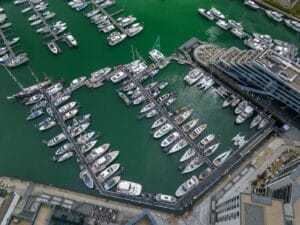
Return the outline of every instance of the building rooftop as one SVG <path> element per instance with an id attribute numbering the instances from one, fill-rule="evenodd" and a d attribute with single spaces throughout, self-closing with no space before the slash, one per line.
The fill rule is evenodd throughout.
<path id="1" fill-rule="evenodd" d="M 254 63 L 260 67 L 262 69 L 277 76 L 277 79 L 281 80 L 288 84 L 291 88 L 295 89 L 298 92 L 300 92 L 300 65 L 297 64 L 293 62 L 286 58 L 283 58 L 275 53 L 275 52 L 269 49 L 268 49 L 254 59 Z"/>

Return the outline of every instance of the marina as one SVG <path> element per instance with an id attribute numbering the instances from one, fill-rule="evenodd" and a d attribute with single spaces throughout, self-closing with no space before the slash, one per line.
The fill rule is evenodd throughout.
<path id="1" fill-rule="evenodd" d="M 108 33 L 113 30 L 107 38 L 109 45 L 113 46 L 123 41 L 127 36 L 131 38 L 143 30 L 143 26 L 138 23 L 134 23 L 137 18 L 131 15 L 126 17 L 119 17 L 116 19 L 113 17 L 117 15 L 124 12 L 124 9 L 120 9 L 112 13 L 108 13 L 105 9 L 112 6 L 117 3 L 112 0 L 108 0 L 104 2 L 102 1 L 99 2 L 95 1 L 90 1 L 86 2 L 85 0 L 79 2 L 73 1 L 69 1 L 69 5 L 73 8 L 78 11 L 84 10 L 86 8 L 90 5 L 92 6 L 91 11 L 87 12 L 86 15 L 90 20 L 91 22 L 95 24 L 100 32 Z M 125 28 L 130 25 L 132 25 L 128 28 Z M 116 28 L 119 31 L 115 31 Z"/>
<path id="2" fill-rule="evenodd" d="M 0 60 L 0 64 L 8 67 L 13 68 L 17 67 L 29 61 L 29 59 L 26 52 L 16 52 L 15 48 L 16 48 L 20 39 L 20 37 L 14 37 L 10 40 L 9 41 L 8 37 L 14 36 L 14 34 L 10 32 L 10 28 L 13 24 L 7 20 L 7 15 L 4 13 L 1 14 L 2 20 L 0 24 L 0 37 L 2 41 L 2 44 L 0 50 L 0 56 L 1 54 Z"/>
<path id="3" fill-rule="evenodd" d="M 36 3 L 30 0 L 24 1 L 15 1 L 15 4 L 23 6 L 22 13 L 32 15 L 27 19 L 30 21 L 34 21 L 29 24 L 38 30 L 35 31 L 42 34 L 45 44 L 51 52 L 55 55 L 62 52 L 62 51 L 57 43 L 58 41 L 62 41 L 66 43 L 70 48 L 77 46 L 77 42 L 70 32 L 64 33 L 67 28 L 67 24 L 61 21 L 57 21 L 51 24 L 49 20 L 50 20 L 56 16 L 55 12 L 47 11 L 48 3 L 41 1 Z"/>
<path id="4" fill-rule="evenodd" d="M 184 77 L 196 63 L 180 54 L 166 57 L 170 62 L 165 68 L 159 70 L 158 74 L 145 80 L 145 87 L 151 81 L 166 82 L 170 83 L 161 95 L 174 91 L 178 91 L 175 101 L 171 107 L 163 108 L 149 93 L 139 79 L 144 73 L 136 75 L 127 74 L 127 79 L 140 87 L 148 100 L 154 103 L 158 115 L 153 111 L 147 115 L 153 119 L 146 120 L 146 116 L 135 121 L 137 115 L 142 107 L 124 107 L 114 89 L 120 90 L 119 84 L 114 85 L 110 81 L 120 68 L 127 72 L 123 66 L 115 66 L 128 61 L 130 46 L 126 43 L 120 45 L 120 49 L 127 52 L 117 60 L 113 56 L 111 51 L 119 52 L 118 48 L 105 48 L 106 40 L 100 41 L 92 36 L 84 36 L 80 29 L 75 29 L 70 25 L 75 35 L 80 34 L 92 43 L 87 43 L 91 48 L 95 47 L 101 53 L 85 52 L 84 57 L 91 59 L 84 65 L 70 66 L 68 71 L 62 69 L 62 65 L 71 65 L 75 62 L 82 62 L 82 57 L 67 55 L 62 61 L 51 68 L 43 63 L 34 67 L 40 75 L 47 71 L 55 81 L 62 77 L 68 82 L 75 78 L 86 75 L 87 79 L 78 86 L 86 86 L 90 88 L 69 87 L 63 90 L 63 94 L 70 94 L 93 115 L 93 125 L 101 131 L 101 143 L 112 143 L 114 150 L 120 150 L 120 156 L 112 163 L 120 163 L 124 169 L 121 175 L 115 174 L 111 183 L 99 184 L 96 176 L 92 175 L 83 157 L 77 156 L 77 152 L 82 154 L 81 149 L 77 149 L 74 156 L 62 163 L 54 164 L 50 159 L 55 151 L 50 150 L 39 152 L 46 147 L 40 145 L 41 139 L 48 139 L 49 134 L 54 136 L 60 132 L 61 126 L 55 126 L 46 133 L 31 131 L 35 136 L 27 139 L 31 141 L 38 139 L 32 148 L 40 151 L 28 150 L 31 154 L 40 157 L 40 163 L 44 162 L 51 171 L 39 174 L 41 182 L 61 182 L 64 186 L 63 180 L 67 177 L 73 187 L 92 194 L 101 196 L 143 206 L 174 212 L 180 214 L 191 206 L 195 201 L 213 188 L 219 178 L 225 176 L 224 171 L 228 172 L 233 169 L 252 151 L 250 147 L 253 143 L 257 143 L 272 131 L 272 122 L 256 133 L 257 126 L 249 131 L 249 125 L 258 111 L 255 106 L 255 115 L 240 125 L 235 124 L 234 108 L 229 106 L 223 109 L 222 105 L 228 95 L 223 97 L 217 93 L 225 85 L 213 77 L 210 71 L 206 71 L 205 75 L 213 79 L 215 84 L 204 91 L 205 87 L 200 90 L 195 85 L 188 86 L 183 82 Z M 206 137 L 209 133 L 216 133 L 217 139 L 221 144 L 215 152 L 208 156 L 200 149 L 196 148 L 201 159 L 207 159 L 202 168 L 192 173 L 181 175 L 181 170 L 177 169 L 180 158 L 185 151 L 168 155 L 160 149 L 161 139 L 157 142 L 149 133 L 151 125 L 156 119 L 168 111 L 174 113 L 175 109 L 183 105 L 187 105 L 194 110 L 192 117 L 200 119 L 199 123 L 205 122 L 208 126 L 200 138 Z M 221 168 L 217 168 L 211 163 L 215 158 L 233 146 L 230 139 L 239 132 L 246 137 L 247 143 L 241 149 L 232 151 L 230 155 Z M 117 184 L 120 180 L 131 181 L 142 185 L 141 195 L 137 197 L 130 196 L 113 191 L 106 192 L 107 186 L 117 188 Z M 198 186 L 176 201 L 172 198 L 176 190 L 182 183 L 193 175 L 200 177 L 200 173 L 202 178 Z M 57 9 L 61 7 L 62 12 L 66 11 L 66 18 L 62 17 L 69 25 L 68 16 L 72 19 L 76 18 L 82 28 L 86 26 L 85 19 L 77 16 L 65 3 L 52 3 Z M 104 76 L 97 77 L 96 82 L 86 74 L 109 65 L 113 70 Z M 179 43 L 173 40 L 165 44 L 163 39 L 163 52 L 169 55 Z M 78 166 L 73 158 L 79 158 L 82 171 L 87 171 L 80 176 L 90 184 L 87 189 L 78 178 Z M 180 133 L 190 145 L 195 142 L 181 130 L 186 121 L 162 138 L 164 138 L 175 131 Z M 148 54 L 150 46 L 146 50 L 142 48 L 146 43 L 137 41 L 137 46 L 144 55 Z M 5 108 L 13 107 L 18 108 L 19 112 L 13 115 L 17 119 L 23 109 L 15 104 L 8 103 Z M 17 78 L 27 83 L 32 82 L 30 76 L 25 77 L 17 71 Z M 150 43 L 157 34 L 147 30 L 145 35 Z M 30 131 L 30 126 L 23 124 L 24 117 L 15 121 L 21 124 L 22 129 Z M 148 66 L 146 73 L 150 73 L 161 66 L 156 64 Z M 240 94 L 226 87 L 230 94 L 243 98 Z M 129 98 L 123 95 L 122 99 L 130 105 L 134 102 Z M 92 185 L 88 182 L 91 178 L 96 187 L 97 191 L 90 190 Z M 209 171 L 205 169 L 213 170 L 212 176 L 208 176 L 202 171 Z M 167 115 L 168 122 L 174 123 L 173 117 Z M 208 22 L 200 26 L 208 28 L 212 25 Z M 155 162 L 159 163 L 161 169 L 153 168 Z M 189 63 L 179 67 L 179 61 Z M 202 38 L 207 38 L 200 32 L 196 34 Z M 213 120 L 221 121 L 219 128 Z M 139 19 L 142 14 L 133 10 Z M 168 34 L 160 30 L 161 37 Z M 158 180 L 162 180 L 162 184 L 154 185 Z M 145 24 L 150 22 L 145 15 Z M 131 4 L 129 11 L 136 8 Z M 13 87 L 8 91 L 13 94 Z M 92 149 L 83 156 L 88 156 Z M 63 168 L 65 175 L 60 174 Z M 29 168 L 28 173 L 34 174 Z M 87 33 L 93 31 L 87 28 Z M 158 196 L 156 193 L 165 193 Z M 31 135 L 29 131 L 25 136 Z M 128 133 L 128 138 L 123 136 Z M 213 113 L 213 119 L 209 119 Z M 225 123 L 224 128 L 220 127 Z M 148 168 L 143 168 L 143 164 Z M 53 63 L 52 59 L 48 61 Z"/>
<path id="5" fill-rule="evenodd" d="M 44 98 L 49 106 L 49 111 L 63 132 L 52 139 L 48 142 L 48 146 L 55 145 L 67 139 L 70 146 L 62 146 L 61 152 L 56 160 L 59 162 L 65 161 L 73 156 L 73 152 L 67 149 L 72 149 L 77 157 L 82 171 L 79 176 L 84 180 L 87 187 L 91 188 L 95 186 L 101 196 L 108 197 L 117 200 L 132 202 L 131 203 L 178 213 L 186 208 L 196 196 L 200 196 L 206 191 L 209 186 L 214 184 L 225 171 L 230 171 L 243 157 L 238 153 L 246 148 L 253 147 L 253 143 L 267 135 L 272 131 L 271 126 L 273 123 L 269 121 L 262 129 L 263 133 L 257 132 L 251 139 L 246 141 L 229 157 L 231 150 L 226 151 L 219 155 L 213 160 L 207 157 L 213 153 L 218 147 L 218 143 L 208 148 L 204 151 L 204 147 L 214 139 L 215 135 L 211 134 L 202 139 L 200 143 L 196 144 L 183 129 L 180 125 L 190 116 L 193 110 L 183 111 L 185 107 L 177 109 L 177 116 L 172 117 L 170 112 L 161 104 L 163 97 L 159 97 L 158 100 L 153 95 L 152 89 L 158 82 L 151 83 L 144 87 L 140 81 L 145 81 L 144 76 L 148 77 L 158 66 L 152 66 L 149 71 L 144 64 L 138 60 L 123 66 L 116 66 L 114 71 L 105 75 L 105 78 L 110 80 L 114 83 L 122 80 L 125 85 L 121 89 L 129 90 L 133 87 L 137 88 L 141 94 L 136 97 L 144 96 L 143 101 L 147 101 L 151 103 L 148 110 L 155 107 L 160 116 L 165 118 L 164 123 L 169 125 L 171 129 L 175 129 L 178 135 L 183 138 L 169 150 L 175 152 L 179 150 L 176 146 L 182 142 L 184 147 L 188 145 L 195 150 L 195 156 L 189 159 L 189 163 L 185 164 L 183 174 L 193 171 L 205 163 L 212 172 L 212 175 L 200 181 L 194 174 L 193 179 L 194 184 L 184 192 L 176 192 L 176 196 L 180 198 L 175 202 L 171 198 L 170 202 L 166 201 L 155 201 L 156 195 L 148 193 L 142 192 L 142 185 L 134 182 L 118 179 L 115 184 L 103 183 L 104 179 L 106 179 L 116 172 L 119 168 L 121 164 L 114 164 L 108 167 L 118 155 L 119 151 L 114 151 L 107 153 L 103 153 L 107 150 L 99 148 L 100 152 L 86 158 L 84 154 L 96 145 L 96 141 L 92 142 L 90 147 L 84 145 L 80 147 L 78 143 L 74 138 L 83 132 L 90 124 L 83 122 L 77 127 L 65 125 L 65 116 L 70 112 L 76 104 L 75 100 L 66 104 L 57 109 L 54 104 L 53 100 L 49 93 L 55 93 L 60 91 L 60 85 L 56 84 L 46 89 L 37 90 L 37 94 L 33 95 L 27 101 L 36 103 L 40 101 Z M 67 88 L 69 94 L 83 85 L 86 81 L 86 77 L 81 77 L 73 80 L 70 85 L 76 88 L 71 90 Z M 183 56 L 178 55 L 174 55 L 164 59 L 168 61 L 182 59 Z M 116 192 L 107 190 L 109 185 L 113 186 L 117 185 L 117 181 L 120 181 Z M 190 126 L 194 126 L 191 128 L 184 128 L 191 130 L 197 123 L 185 123 L 183 127 Z M 87 135 L 83 140 L 87 141 L 94 135 Z M 168 86 L 162 83 L 161 88 Z M 54 100 L 61 98 L 59 94 Z M 192 181 L 187 180 L 185 185 Z M 233 160 L 236 163 L 228 163 Z M 127 74 L 121 76 L 118 74 Z M 74 116 L 75 112 L 70 115 Z M 118 76 L 118 80 L 114 79 Z M 129 80 L 124 81 L 125 78 Z M 97 176 L 100 171 L 102 172 Z M 209 87 L 213 86 L 209 84 Z"/>

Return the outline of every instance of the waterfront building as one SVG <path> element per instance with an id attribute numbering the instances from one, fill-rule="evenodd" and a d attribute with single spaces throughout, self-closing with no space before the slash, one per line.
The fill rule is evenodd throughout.
<path id="1" fill-rule="evenodd" d="M 283 225 L 285 224 L 283 208 L 283 204 L 281 200 L 272 199 L 268 197 L 254 195 L 242 193 L 226 199 L 223 199 L 216 204 L 216 220 L 215 225 Z"/>
<path id="2" fill-rule="evenodd" d="M 241 50 L 235 47 L 224 49 L 214 45 L 205 43 L 194 49 L 194 58 L 201 64 L 205 64 L 209 66 L 214 70 L 218 71 L 228 76 L 236 82 L 241 90 L 265 97 L 282 103 L 298 113 L 300 113 L 300 65 L 291 59 L 283 57 L 270 49 L 267 49 L 263 51 L 257 50 Z"/>
<path id="3" fill-rule="evenodd" d="M 270 181 L 267 186 L 267 195 L 273 198 L 280 199 L 283 201 L 286 220 L 288 225 L 300 225 L 300 213 L 299 215 L 300 209 L 300 159 L 296 159 L 288 164 L 288 166 Z"/>

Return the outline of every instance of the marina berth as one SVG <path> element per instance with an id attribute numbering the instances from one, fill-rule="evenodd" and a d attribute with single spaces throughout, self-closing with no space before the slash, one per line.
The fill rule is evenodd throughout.
<path id="1" fill-rule="evenodd" d="M 43 109 L 39 109 L 37 110 L 31 111 L 29 115 L 27 116 L 26 120 L 31 120 L 36 118 L 42 115 L 43 113 L 44 115 L 44 110 Z"/>
<path id="2" fill-rule="evenodd" d="M 103 182 L 109 178 L 113 175 L 119 170 L 120 166 L 120 164 L 113 164 L 111 165 L 102 171 L 101 171 L 97 177 L 97 179 L 99 182 Z"/>
<path id="3" fill-rule="evenodd" d="M 150 110 L 150 111 L 146 113 L 146 118 L 151 118 L 157 115 L 158 115 L 158 111 L 155 109 L 154 109 Z"/>
<path id="4" fill-rule="evenodd" d="M 180 163 L 183 162 L 187 161 L 189 159 L 195 155 L 196 153 L 195 149 L 191 148 L 189 148 L 189 149 L 185 151 L 185 152 L 181 157 L 179 161 Z"/>
<path id="5" fill-rule="evenodd" d="M 292 20 L 285 19 L 284 21 L 287 27 L 288 27 L 292 29 L 297 32 L 300 32 L 300 22 Z"/>
<path id="6" fill-rule="evenodd" d="M 192 140 L 194 140 L 199 137 L 202 132 L 206 129 L 207 125 L 208 124 L 203 124 L 197 127 L 191 132 L 187 135 L 189 136 Z"/>
<path id="7" fill-rule="evenodd" d="M 77 104 L 75 101 L 71 101 L 73 102 L 70 102 L 66 104 L 63 106 L 62 106 L 58 109 L 59 113 L 65 113 L 69 111 L 74 108 Z"/>
<path id="8" fill-rule="evenodd" d="M 93 172 L 95 174 L 103 170 L 104 168 L 115 160 L 119 154 L 119 151 L 112 151 L 107 153 L 103 156 L 96 160 L 93 164 L 91 168 Z"/>
<path id="9" fill-rule="evenodd" d="M 278 22 L 282 22 L 283 20 L 283 14 L 279 13 L 280 12 L 270 10 L 266 10 L 265 12 L 267 16 L 274 20 L 274 21 Z"/>
<path id="10" fill-rule="evenodd" d="M 90 140 L 90 139 L 97 133 L 93 131 L 88 133 L 82 134 L 76 139 L 76 142 L 79 144 L 83 144 Z"/>
<path id="11" fill-rule="evenodd" d="M 219 11 L 219 10 L 214 7 L 213 7 L 208 11 L 210 11 L 212 15 L 216 18 L 222 19 L 226 19 L 225 18 L 224 14 Z"/>
<path id="12" fill-rule="evenodd" d="M 188 132 L 194 128 L 197 124 L 199 121 L 199 119 L 192 119 L 191 121 L 187 122 L 186 123 L 182 125 L 182 129 L 184 132 Z"/>
<path id="13" fill-rule="evenodd" d="M 216 25 L 224 30 L 227 30 L 231 28 L 230 24 L 226 21 L 224 20 L 219 19 L 218 21 L 217 19 Z"/>
<path id="14" fill-rule="evenodd" d="M 91 141 L 90 141 L 82 145 L 80 148 L 81 153 L 83 153 L 83 154 L 89 151 L 96 145 L 97 141 L 98 140 L 93 140 Z"/>
<path id="15" fill-rule="evenodd" d="M 94 184 L 91 174 L 85 169 L 81 171 L 79 177 L 80 175 L 80 177 L 83 181 L 86 186 L 87 187 L 91 189 L 94 188 Z"/>
<path id="16" fill-rule="evenodd" d="M 218 156 L 213 160 L 213 164 L 217 167 L 221 166 L 226 160 L 229 156 L 231 152 L 231 150 L 224 152 Z"/>
<path id="17" fill-rule="evenodd" d="M 61 162 L 65 161 L 69 159 L 73 156 L 74 156 L 74 153 L 72 152 L 68 152 L 64 154 L 57 158 L 57 162 Z"/>
<path id="18" fill-rule="evenodd" d="M 10 68 L 14 68 L 19 66 L 29 61 L 29 59 L 27 55 L 27 53 L 20 53 L 19 55 L 9 58 L 6 62 L 6 66 Z"/>
<path id="19" fill-rule="evenodd" d="M 184 80 L 190 85 L 192 85 L 196 83 L 203 75 L 203 71 L 201 69 L 197 68 L 196 68 L 192 70 L 184 77 Z"/>
<path id="20" fill-rule="evenodd" d="M 173 126 L 171 124 L 167 123 L 165 124 L 160 128 L 155 131 L 153 135 L 153 137 L 157 139 L 160 138 L 165 135 L 172 130 L 173 130 Z"/>
<path id="21" fill-rule="evenodd" d="M 215 144 L 214 144 L 210 146 L 205 149 L 203 150 L 205 151 L 203 151 L 206 156 L 210 156 L 212 154 L 216 151 L 220 144 L 221 143 L 217 143 Z"/>
<path id="22" fill-rule="evenodd" d="M 179 186 L 175 193 L 176 197 L 180 197 L 184 195 L 188 192 L 192 190 L 194 188 L 199 184 L 199 181 L 197 177 L 196 176 L 192 176 L 191 178 L 187 180 L 182 184 Z"/>
<path id="23" fill-rule="evenodd" d="M 211 168 L 207 167 L 205 170 L 200 173 L 198 177 L 201 182 L 203 180 L 211 174 L 212 174 L 212 172 Z"/>
<path id="24" fill-rule="evenodd" d="M 197 157 L 192 158 L 188 164 L 186 166 L 182 172 L 182 174 L 184 174 L 189 173 L 197 169 L 201 166 L 202 166 L 204 162 L 200 157 L 196 156 Z"/>
<path id="25" fill-rule="evenodd" d="M 171 148 L 168 152 L 168 154 L 171 154 L 179 151 L 186 147 L 188 144 L 186 140 L 184 139 L 182 139 L 180 140 L 171 147 Z"/>
<path id="26" fill-rule="evenodd" d="M 260 8 L 254 1 L 250 0 L 245 0 L 244 3 L 245 5 L 253 9 L 259 9 Z"/>
<path id="27" fill-rule="evenodd" d="M 117 192 L 124 194 L 135 196 L 139 196 L 141 194 L 142 190 L 142 185 L 134 182 L 124 180 L 120 180 L 117 186 Z"/>
<path id="28" fill-rule="evenodd" d="M 161 126 L 165 123 L 166 123 L 167 119 L 163 116 L 159 118 L 155 121 L 154 122 L 151 127 L 151 129 L 153 129 L 157 128 Z"/>
<path id="29" fill-rule="evenodd" d="M 215 136 L 215 134 L 211 133 L 213 134 L 210 134 L 206 136 L 200 141 L 200 145 L 205 146 L 212 142 L 214 140 Z"/>
<path id="30" fill-rule="evenodd" d="M 206 11 L 206 10 L 202 8 L 198 8 L 198 12 L 206 18 L 212 21 L 212 20 L 216 19 L 215 18 L 211 11 Z"/>
<path id="31" fill-rule="evenodd" d="M 67 143 L 65 144 L 56 150 L 58 151 L 55 152 L 55 156 L 58 156 L 63 154 L 67 152 L 72 150 L 72 145 L 69 143 Z"/>
<path id="32" fill-rule="evenodd" d="M 109 190 L 111 189 L 118 184 L 121 179 L 121 178 L 120 176 L 117 176 L 113 177 L 106 182 L 104 184 L 104 188 L 105 190 Z"/>
<path id="33" fill-rule="evenodd" d="M 193 109 L 190 109 L 174 117 L 175 122 L 179 125 L 186 121 L 191 115 L 193 111 Z"/>
<path id="34" fill-rule="evenodd" d="M 117 83 L 121 81 L 122 80 L 124 80 L 127 76 L 127 74 L 125 72 L 121 71 L 118 72 L 110 78 L 113 83 Z"/>
<path id="35" fill-rule="evenodd" d="M 88 162 L 92 162 L 101 156 L 109 149 L 110 145 L 111 144 L 104 144 L 94 149 L 88 154 L 86 158 Z"/>
<path id="36" fill-rule="evenodd" d="M 162 194 L 161 195 L 160 193 L 156 195 L 155 198 L 158 202 L 174 203 L 175 203 L 177 199 L 176 198 L 176 197 L 170 195 Z"/>
<path id="37" fill-rule="evenodd" d="M 115 31 L 111 33 L 107 38 L 109 45 L 114 46 L 122 42 L 127 36 L 126 34 L 118 32 L 119 31 Z"/>
<path id="38" fill-rule="evenodd" d="M 40 126 L 39 127 L 39 131 L 42 131 L 47 130 L 56 125 L 56 122 L 55 121 L 51 119 L 50 121 L 49 119 L 49 121 L 45 123 Z"/>
<path id="39" fill-rule="evenodd" d="M 177 140 L 180 136 L 178 132 L 176 131 L 174 132 L 166 137 L 166 138 L 162 140 L 161 145 L 161 147 L 166 147 L 170 145 Z"/>
<path id="40" fill-rule="evenodd" d="M 42 94 L 36 94 L 30 97 L 26 100 L 25 105 L 31 105 L 36 103 L 40 101 L 44 98 L 44 95 Z"/>
<path id="41" fill-rule="evenodd" d="M 79 112 L 79 109 L 75 108 L 76 109 L 73 109 L 67 112 L 63 115 L 63 120 L 65 121 L 72 118 L 73 117 Z"/>

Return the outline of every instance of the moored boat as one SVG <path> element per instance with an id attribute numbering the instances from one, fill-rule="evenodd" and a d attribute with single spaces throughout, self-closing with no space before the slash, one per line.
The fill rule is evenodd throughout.
<path id="1" fill-rule="evenodd" d="M 199 184 L 199 181 L 197 177 L 196 176 L 192 176 L 191 178 L 187 180 L 182 184 L 179 186 L 175 193 L 176 196 L 179 197 L 183 196 L 185 194 L 194 188 Z"/>
<path id="2" fill-rule="evenodd" d="M 116 176 L 110 179 L 106 182 L 104 184 L 104 188 L 105 190 L 109 190 L 118 184 L 121 179 L 121 178 L 120 176 Z"/>
<path id="3" fill-rule="evenodd" d="M 129 195 L 135 196 L 139 196 L 141 194 L 142 190 L 142 185 L 134 182 L 122 180 L 118 183 L 117 188 L 117 192 L 118 192 Z"/>
<path id="4" fill-rule="evenodd" d="M 230 154 L 231 152 L 231 150 L 224 152 L 218 156 L 213 160 L 213 164 L 218 167 L 219 166 L 221 166 L 226 160 Z"/>
<path id="5" fill-rule="evenodd" d="M 193 158 L 186 166 L 182 172 L 182 174 L 183 174 L 189 173 L 195 170 L 201 166 L 203 165 L 204 161 L 199 157 L 197 156 Z"/>

